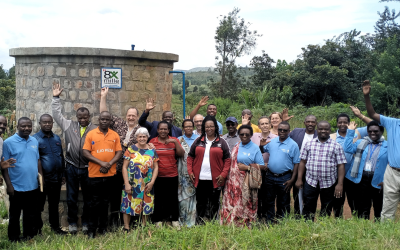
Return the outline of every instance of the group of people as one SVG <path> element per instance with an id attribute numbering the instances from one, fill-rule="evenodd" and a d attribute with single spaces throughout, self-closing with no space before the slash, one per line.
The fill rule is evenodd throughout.
<path id="1" fill-rule="evenodd" d="M 165 111 L 162 115 L 162 121 L 147 122 L 147 118 L 155 105 L 152 99 L 146 100 L 146 109 L 140 116 L 137 108 L 128 108 L 125 119 L 111 114 L 107 107 L 108 88 L 101 89 L 100 114 L 97 127 L 91 122 L 89 109 L 81 107 L 76 112 L 76 120 L 67 120 L 63 115 L 59 96 L 63 92 L 59 85 L 53 86 L 52 115 L 46 113 L 39 118 L 40 131 L 31 137 L 32 121 L 26 117 L 20 117 L 17 127 L 18 132 L 3 142 L 0 137 L 1 166 L 10 199 L 8 237 L 10 241 L 19 241 L 40 234 L 43 226 L 41 215 L 47 197 L 50 227 L 56 234 L 66 234 L 60 229 L 58 210 L 61 187 L 66 182 L 68 212 L 69 234 L 75 234 L 78 230 L 78 194 L 81 189 L 83 197 L 82 230 L 90 239 L 122 225 L 125 232 L 130 232 L 132 217 L 144 226 L 149 219 L 159 227 L 165 223 L 175 227 L 200 225 L 208 220 L 217 219 L 222 224 L 231 224 L 249 227 L 257 220 L 276 223 L 290 213 L 291 193 L 293 189 L 294 209 L 295 216 L 313 220 L 316 212 L 318 197 L 321 202 L 321 216 L 330 216 L 332 211 L 336 217 L 342 217 L 346 198 L 353 214 L 369 220 L 372 205 L 375 219 L 393 219 L 400 196 L 400 142 L 396 139 L 400 134 L 400 120 L 375 113 L 369 97 L 371 87 L 368 80 L 362 86 L 369 118 L 365 116 L 355 107 L 351 107 L 354 114 L 368 125 L 360 128 L 344 113 L 337 115 L 337 132 L 331 134 L 331 124 L 326 121 L 318 121 L 314 115 L 305 116 L 304 128 L 290 128 L 288 109 L 258 118 L 257 125 L 252 123 L 252 112 L 247 109 L 243 110 L 240 125 L 235 117 L 228 117 L 225 122 L 228 133 L 223 135 L 222 124 L 216 120 L 217 105 L 208 104 L 206 117 L 197 113 L 201 107 L 207 105 L 208 97 L 203 98 L 182 124 L 182 129 L 172 124 L 173 112 Z M 53 119 L 63 131 L 65 138 L 65 158 L 60 137 L 52 132 Z M 6 117 L 0 116 L 0 136 L 7 125 Z M 20 227 L 19 222 L 23 210 L 23 237 L 20 237 Z M 382 135 L 386 127 L 387 141 Z"/>

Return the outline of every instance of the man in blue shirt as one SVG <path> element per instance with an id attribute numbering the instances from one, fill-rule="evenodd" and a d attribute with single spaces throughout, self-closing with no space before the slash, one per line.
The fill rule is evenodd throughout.
<path id="1" fill-rule="evenodd" d="M 186 119 L 182 122 L 182 126 L 184 134 L 177 139 L 179 139 L 183 138 L 189 146 L 190 147 L 191 147 L 193 143 L 193 142 L 200 136 L 193 133 L 194 123 L 191 119 Z"/>
<path id="2" fill-rule="evenodd" d="M 23 117 L 18 120 L 17 127 L 18 132 L 4 141 L 3 156 L 5 160 L 12 158 L 16 160 L 13 167 L 2 170 L 3 176 L 7 185 L 7 191 L 10 203 L 9 214 L 8 237 L 10 241 L 18 241 L 34 237 L 38 231 L 35 222 L 38 215 L 36 205 L 39 196 L 38 181 L 38 173 L 43 174 L 38 150 L 38 143 L 36 139 L 29 134 L 32 132 L 32 122 L 28 117 Z M 24 238 L 20 238 L 20 221 L 21 209 L 23 212 L 23 234 Z"/>
<path id="3" fill-rule="evenodd" d="M 383 204 L 381 216 L 382 221 L 389 219 L 394 220 L 400 197 L 400 149 L 400 119 L 392 118 L 377 114 L 373 108 L 370 98 L 371 87 L 370 83 L 367 79 L 363 84 L 363 90 L 367 111 L 369 116 L 376 121 L 381 122 L 379 123 L 387 129 L 387 142 L 388 164 L 384 175 L 383 188 Z"/>
<path id="4" fill-rule="evenodd" d="M 46 185 L 40 194 L 40 198 L 38 202 L 39 209 L 38 224 L 38 230 L 42 230 L 43 222 L 40 215 L 44 208 L 47 196 L 48 201 L 49 221 L 51 229 L 57 234 L 63 235 L 67 233 L 60 229 L 59 220 L 59 203 L 60 199 L 61 185 L 65 184 L 65 179 L 64 175 L 65 165 L 63 151 L 60 137 L 52 132 L 53 124 L 53 120 L 52 116 L 48 114 L 44 114 L 40 118 L 39 124 L 42 129 L 32 137 L 37 139 L 39 146 L 39 151 L 40 159 L 43 171 L 43 175 Z"/>
<path id="5" fill-rule="evenodd" d="M 355 188 L 355 184 L 346 178 L 344 178 L 343 190 L 343 194 L 341 198 L 334 199 L 333 209 L 336 218 L 343 217 L 343 209 L 346 197 L 347 195 L 347 200 L 352 213 L 355 211 L 355 196 L 354 192 Z M 337 125 L 338 129 L 337 132 L 330 135 L 330 138 L 340 144 L 344 148 L 345 139 L 348 131 L 348 127 L 350 123 L 350 118 L 346 113 L 342 113 L 337 116 Z M 367 127 L 358 128 L 355 132 L 353 142 L 355 142 L 359 139 L 363 138 L 368 135 L 367 131 Z M 345 153 L 347 163 L 345 165 L 345 174 L 348 172 L 352 165 L 353 161 L 353 154 Z M 364 116 L 364 120 L 368 123 L 372 120 Z"/>
<path id="6" fill-rule="evenodd" d="M 272 223 L 276 216 L 281 218 L 290 213 L 290 191 L 297 177 L 297 172 L 300 159 L 300 151 L 296 142 L 289 137 L 290 129 L 290 124 L 284 121 L 278 125 L 278 137 L 274 138 L 268 144 L 263 147 L 263 151 L 269 153 L 269 159 L 267 173 L 265 178 L 266 186 L 266 195 L 264 204 L 267 206 L 267 222 Z M 276 202 L 277 211 L 275 215 L 275 199 Z"/>

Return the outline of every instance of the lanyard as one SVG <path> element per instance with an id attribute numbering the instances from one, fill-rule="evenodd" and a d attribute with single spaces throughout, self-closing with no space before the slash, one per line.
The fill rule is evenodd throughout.
<path id="1" fill-rule="evenodd" d="M 371 153 L 369 157 L 370 162 L 372 157 L 372 156 L 375 150 L 379 145 L 378 143 L 372 150 L 372 144 L 370 144 L 370 149 Z"/>

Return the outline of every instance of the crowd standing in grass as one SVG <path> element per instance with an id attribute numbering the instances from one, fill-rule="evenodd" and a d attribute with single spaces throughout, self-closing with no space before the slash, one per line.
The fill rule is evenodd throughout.
<path id="1" fill-rule="evenodd" d="M 46 198 L 49 204 L 49 224 L 54 233 L 63 235 L 68 233 L 60 229 L 57 207 L 60 199 L 61 184 L 67 183 L 67 194 L 69 233 L 76 234 L 78 230 L 77 199 L 80 187 L 83 195 L 82 231 L 91 239 L 110 230 L 122 229 L 129 234 L 131 217 L 137 217 L 144 226 L 149 219 L 159 227 L 167 224 L 179 229 L 183 226 L 203 225 L 205 221 L 216 219 L 222 224 L 231 224 L 250 228 L 253 222 L 264 221 L 268 224 L 277 223 L 290 212 L 290 192 L 293 188 L 294 210 L 297 219 L 314 220 L 318 197 L 321 201 L 321 216 L 342 217 L 346 197 L 353 214 L 368 220 L 373 206 L 375 220 L 393 219 L 399 202 L 400 184 L 400 119 L 386 117 L 375 112 L 370 101 L 370 81 L 363 81 L 363 91 L 369 119 L 355 107 L 351 107 L 353 113 L 368 125 L 360 128 L 344 113 L 337 115 L 337 131 L 331 135 L 331 125 L 310 113 L 304 119 L 304 128 L 290 128 L 288 109 L 260 117 L 257 125 L 252 123 L 252 112 L 248 109 L 243 109 L 241 125 L 232 115 L 225 120 L 228 134 L 222 135 L 222 124 L 216 120 L 217 105 L 208 104 L 206 117 L 197 113 L 201 107 L 207 105 L 208 97 L 203 97 L 182 124 L 182 129 L 171 124 L 174 118 L 172 111 L 164 111 L 161 121 L 146 122 L 150 112 L 155 107 L 153 99 L 146 100 L 146 109 L 138 120 L 139 110 L 134 107 L 128 108 L 125 120 L 108 113 L 106 100 L 108 89 L 101 89 L 99 127 L 92 124 L 89 110 L 81 106 L 76 113 L 77 121 L 67 120 L 62 114 L 59 96 L 63 90 L 57 85 L 53 86 L 52 116 L 46 113 L 39 118 L 40 131 L 31 137 L 33 122 L 25 116 L 18 120 L 17 133 L 3 142 L 0 137 L 1 168 L 6 184 L 10 202 L 8 237 L 11 242 L 26 240 L 42 233 L 43 222 L 41 216 Z M 66 149 L 65 159 L 59 137 L 52 132 L 53 119 L 65 133 Z M 4 131 L 8 121 L 0 114 L 0 136 Z M 20 233 L 20 216 L 23 210 L 23 234 Z M 388 137 L 386 141 L 382 134 L 386 128 Z M 109 224 L 109 207 L 111 211 L 111 223 Z"/>

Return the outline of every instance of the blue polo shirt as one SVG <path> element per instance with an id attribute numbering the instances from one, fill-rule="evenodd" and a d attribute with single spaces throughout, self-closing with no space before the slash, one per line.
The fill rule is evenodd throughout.
<path id="1" fill-rule="evenodd" d="M 347 163 L 345 165 L 345 173 L 347 173 L 353 164 L 354 156 L 353 154 L 345 152 L 345 155 Z M 347 137 L 342 137 L 338 132 L 338 130 L 337 129 L 336 136 L 336 142 L 339 143 L 344 149 L 344 145 L 346 138 Z M 357 131 L 360 133 L 361 137 L 362 138 L 363 138 L 368 135 L 367 131 L 367 127 L 360 127 L 362 128 L 357 128 Z M 358 137 L 357 133 L 354 133 L 354 135 L 353 139 Z M 351 130 L 347 130 L 348 133 Z"/>
<path id="2" fill-rule="evenodd" d="M 182 138 L 183 137 L 186 142 L 189 146 L 190 147 L 191 147 L 193 143 L 199 136 L 199 135 L 193 133 L 191 137 L 189 139 L 185 134 L 182 136 L 178 137 L 178 139 Z"/>
<path id="3" fill-rule="evenodd" d="M 4 141 L 3 150 L 3 156 L 5 160 L 12 158 L 16 159 L 15 167 L 8 169 L 9 176 L 12 184 L 15 190 L 21 192 L 30 191 L 34 190 L 38 188 L 38 161 L 39 159 L 38 142 L 34 137 L 30 136 L 27 140 L 21 137 L 17 133 Z"/>
<path id="4" fill-rule="evenodd" d="M 223 127 L 221 123 L 217 121 L 218 126 L 219 130 L 218 128 L 219 134 L 220 135 L 224 134 L 223 133 Z"/>
<path id="5" fill-rule="evenodd" d="M 242 163 L 246 165 L 255 164 L 264 165 L 264 160 L 262 156 L 262 154 L 259 148 L 256 144 L 251 141 L 248 144 L 244 145 L 240 142 L 237 158 L 237 163 Z"/>
<path id="6" fill-rule="evenodd" d="M 275 137 L 275 138 L 271 140 L 268 144 L 264 146 L 264 151 L 270 154 L 268 165 L 269 170 L 276 174 L 280 174 L 285 172 L 291 170 L 293 171 L 294 165 L 300 162 L 300 151 L 298 145 L 294 140 L 289 137 L 283 142 L 280 142 L 279 137 Z"/>
<path id="7" fill-rule="evenodd" d="M 396 168 L 400 168 L 400 139 L 399 141 L 400 135 L 400 119 L 393 118 L 387 117 L 380 115 L 380 121 L 381 125 L 385 127 L 387 131 L 387 136 L 388 148 L 387 146 L 388 153 L 388 157 L 389 165 L 392 167 Z"/>

